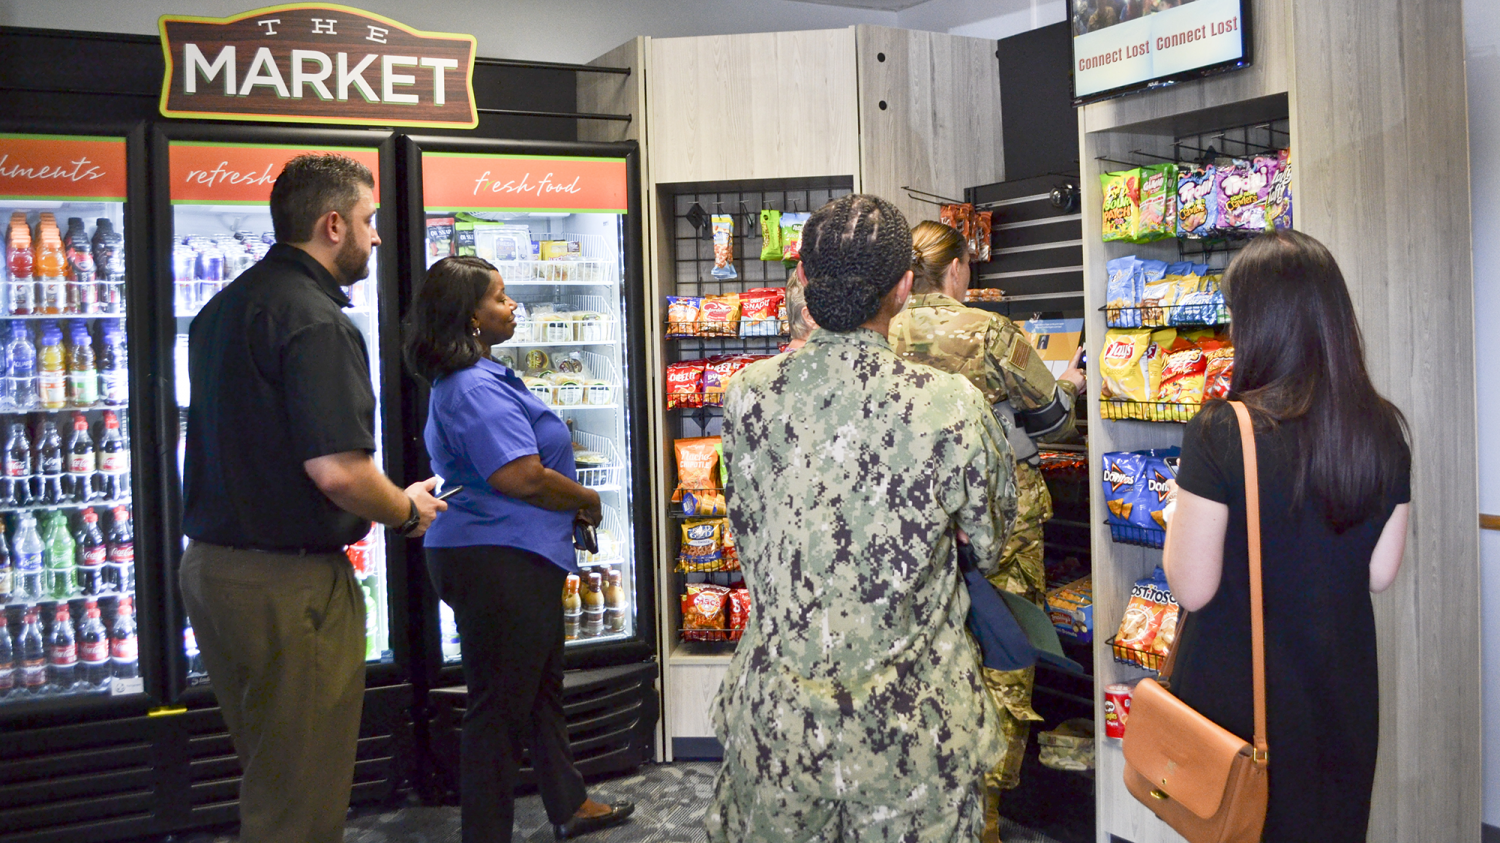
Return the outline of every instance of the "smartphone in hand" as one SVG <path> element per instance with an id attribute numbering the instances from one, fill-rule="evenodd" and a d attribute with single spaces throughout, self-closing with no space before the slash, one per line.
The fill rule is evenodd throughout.
<path id="1" fill-rule="evenodd" d="M 445 501 L 465 488 L 461 485 L 440 492 L 442 493 L 438 495 L 435 498 L 440 501 Z"/>

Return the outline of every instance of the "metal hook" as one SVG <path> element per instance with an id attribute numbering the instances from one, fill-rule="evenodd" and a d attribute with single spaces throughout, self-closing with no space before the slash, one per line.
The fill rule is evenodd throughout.
<path id="1" fill-rule="evenodd" d="M 952 204 L 965 204 L 960 200 L 954 200 L 940 195 L 906 186 L 900 186 L 902 190 L 906 191 L 911 199 L 937 205 Z"/>

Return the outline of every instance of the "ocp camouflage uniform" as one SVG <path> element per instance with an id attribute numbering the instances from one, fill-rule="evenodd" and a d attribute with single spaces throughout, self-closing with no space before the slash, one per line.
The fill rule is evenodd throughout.
<path id="1" fill-rule="evenodd" d="M 804 349 L 748 366 L 731 381 L 725 399 L 723 439 L 730 517 L 753 609 L 713 706 L 714 730 L 726 749 L 706 823 L 710 841 L 911 841 L 921 843 L 974 840 L 982 830 L 981 777 L 1003 745 L 996 711 L 982 683 L 978 654 L 964 626 L 970 601 L 957 573 L 953 528 L 967 531 L 983 571 L 996 572 L 1016 511 L 1013 460 L 1000 426 L 981 395 L 965 380 L 905 361 L 892 352 L 885 337 L 865 328 L 844 333 L 816 331 Z"/>
<path id="2" fill-rule="evenodd" d="M 1035 441 L 1059 441 L 1075 432 L 1075 391 L 1072 384 L 1055 378 L 1015 324 L 1003 316 L 967 306 L 944 294 L 931 293 L 912 296 L 905 310 L 892 319 L 889 336 L 894 350 L 905 357 L 969 379 L 994 407 L 1017 455 L 1018 517 L 997 572 L 988 578 L 999 588 L 1027 597 L 1045 608 L 1045 577 L 1043 565 L 1043 523 L 1053 516 L 1050 495 L 1035 463 Z M 1001 790 L 1017 787 L 1031 722 L 1043 720 L 1030 706 L 1035 670 L 999 671 L 984 669 L 984 681 L 1001 709 L 1006 748 L 986 778 L 986 784 Z"/>

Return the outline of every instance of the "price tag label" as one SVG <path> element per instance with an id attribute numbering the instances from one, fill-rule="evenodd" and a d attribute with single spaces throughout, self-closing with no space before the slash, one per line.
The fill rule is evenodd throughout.
<path id="1" fill-rule="evenodd" d="M 116 678 L 111 681 L 111 696 L 118 696 L 144 693 L 143 678 L 139 677 L 133 678 Z"/>

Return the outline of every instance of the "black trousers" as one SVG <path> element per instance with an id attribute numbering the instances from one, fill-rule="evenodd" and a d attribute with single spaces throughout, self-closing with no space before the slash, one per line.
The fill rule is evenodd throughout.
<path id="1" fill-rule="evenodd" d="M 441 599 L 452 607 L 462 641 L 462 664 L 468 689 L 461 744 L 461 818 L 463 843 L 509 843 L 512 837 L 515 789 L 524 746 L 528 748 L 548 817 L 554 823 L 564 823 L 586 800 L 586 788 L 572 760 L 562 702 L 564 635 L 561 599 L 567 573 L 540 555 L 509 547 L 426 548 L 427 567 Z"/>

